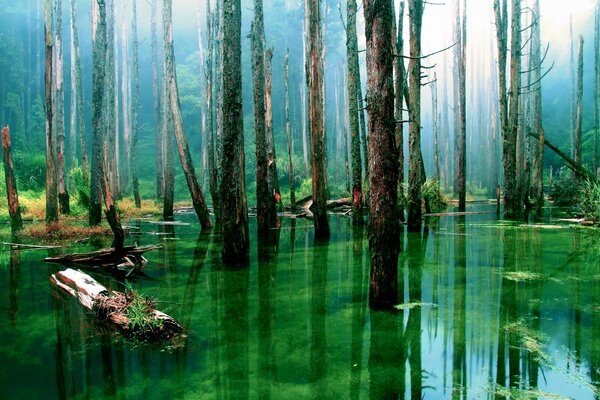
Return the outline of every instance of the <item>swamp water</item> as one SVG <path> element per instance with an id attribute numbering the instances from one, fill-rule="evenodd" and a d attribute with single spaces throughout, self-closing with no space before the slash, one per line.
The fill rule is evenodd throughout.
<path id="1" fill-rule="evenodd" d="M 141 221 L 131 221 L 140 231 L 128 240 L 143 244 L 164 243 L 165 249 L 148 253 L 147 277 L 133 280 L 133 287 L 158 299 L 158 308 L 170 313 L 187 328 L 187 338 L 170 346 L 143 345 L 127 339 L 95 322 L 77 302 L 51 286 L 48 275 L 62 268 L 40 261 L 45 256 L 93 249 L 90 245 L 56 250 L 0 251 L 0 399 L 108 398 L 127 399 L 267 399 L 362 399 L 403 398 L 422 399 L 557 398 L 596 399 L 600 392 L 600 231 L 545 221 L 554 227 L 498 222 L 493 213 L 434 219 L 422 235 L 404 234 L 399 262 L 404 301 L 397 313 L 371 312 L 367 305 L 369 276 L 366 231 L 353 231 L 349 218 L 330 216 L 332 236 L 328 245 L 313 245 L 312 229 L 307 221 L 283 219 L 277 242 L 260 246 L 252 236 L 251 264 L 247 270 L 222 270 L 217 234 L 198 235 L 199 227 L 193 215 L 181 215 L 176 218 L 185 225 L 163 226 Z M 123 284 L 108 276 L 89 273 L 106 287 L 123 290 Z M 251 219 L 250 232 L 256 231 L 255 220 Z"/>

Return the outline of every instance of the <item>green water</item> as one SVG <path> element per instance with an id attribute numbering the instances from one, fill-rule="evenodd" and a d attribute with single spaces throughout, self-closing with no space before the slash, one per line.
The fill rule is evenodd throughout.
<path id="1" fill-rule="evenodd" d="M 489 398 L 557 398 L 596 399 L 600 390 L 600 231 L 564 225 L 554 228 L 503 223 L 493 213 L 433 220 L 422 235 L 404 234 L 399 262 L 401 296 L 407 305 L 396 313 L 371 312 L 367 305 L 369 280 L 366 232 L 353 232 L 349 218 L 331 216 L 332 237 L 328 245 L 313 246 L 312 229 L 305 220 L 282 219 L 277 242 L 259 247 L 254 237 L 249 270 L 223 270 L 220 265 L 218 234 L 198 236 L 199 227 L 192 215 L 180 215 L 177 220 L 191 224 L 167 227 L 140 221 L 132 221 L 141 231 L 129 239 L 140 244 L 165 243 L 164 250 L 148 253 L 147 277 L 134 280 L 134 287 L 161 300 L 159 305 L 185 325 L 187 338 L 172 345 L 147 346 L 126 339 L 95 322 L 74 299 L 65 296 L 50 285 L 49 275 L 60 267 L 39 261 L 49 254 L 91 249 L 92 245 L 56 250 L 0 251 L 0 399 L 106 398 L 131 399 L 185 398 L 190 399 L 355 399 L 410 398 L 414 399 Z M 91 274 L 104 285 L 122 290 L 122 284 L 107 276 Z"/>

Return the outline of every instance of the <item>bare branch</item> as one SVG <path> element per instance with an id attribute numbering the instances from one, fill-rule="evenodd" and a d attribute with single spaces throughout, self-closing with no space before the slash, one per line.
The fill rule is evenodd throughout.
<path id="1" fill-rule="evenodd" d="M 423 56 L 417 57 L 413 57 L 402 55 L 396 55 L 396 57 L 401 57 L 407 59 L 411 59 L 415 60 L 420 59 L 424 59 L 440 53 L 450 49 L 458 44 L 458 41 L 453 44 L 445 48 L 440 50 Z"/>
<path id="2" fill-rule="evenodd" d="M 549 69 L 537 80 L 533 82 L 526 86 L 520 88 L 523 89 L 528 89 L 539 83 L 553 68 L 555 64 L 554 62 L 553 62 Z M 523 94 L 521 91 L 520 94 Z"/>

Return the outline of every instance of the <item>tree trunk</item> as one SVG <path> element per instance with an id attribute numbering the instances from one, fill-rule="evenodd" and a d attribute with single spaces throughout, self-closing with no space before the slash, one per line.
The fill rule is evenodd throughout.
<path id="1" fill-rule="evenodd" d="M 59 209 L 62 214 L 70 214 L 69 197 L 66 184 L 65 136 L 64 99 L 64 82 L 63 59 L 62 32 L 62 0 L 56 0 L 55 7 L 55 18 L 56 22 L 55 31 L 55 45 L 54 49 L 56 54 L 54 75 L 55 77 L 55 96 L 54 100 L 56 114 L 57 142 L 57 164 Z"/>
<path id="2" fill-rule="evenodd" d="M 46 215 L 45 219 L 47 224 L 58 221 L 57 182 L 54 131 L 54 108 L 52 84 L 53 80 L 53 68 L 54 64 L 53 49 L 54 45 L 53 40 L 53 25 L 52 0 L 44 0 L 45 32 L 45 91 L 46 125 Z"/>
<path id="3" fill-rule="evenodd" d="M 76 9 L 74 5 L 76 1 L 71 0 L 70 14 L 70 22 L 69 26 L 71 39 L 70 42 L 70 112 L 69 139 L 70 144 L 69 151 L 69 165 L 71 170 L 75 168 L 77 164 L 77 83 L 75 78 L 76 74 L 75 52 L 74 45 L 74 21 Z M 73 174 L 70 174 L 70 178 L 67 186 L 72 190 L 74 190 Z"/>
<path id="4" fill-rule="evenodd" d="M 398 15 L 398 23 L 396 24 L 396 18 L 394 18 L 392 28 L 392 40 L 394 43 L 394 51 L 395 55 L 394 62 L 394 71 L 395 79 L 394 83 L 395 101 L 395 115 L 396 125 L 395 129 L 396 139 L 396 145 L 398 153 L 398 177 L 399 191 L 404 197 L 404 123 L 402 122 L 403 116 L 404 93 L 406 78 L 406 73 L 402 56 L 404 50 L 403 29 L 405 2 L 401 0 Z M 400 205 L 399 212 L 400 221 L 404 221 L 404 208 Z"/>
<path id="5" fill-rule="evenodd" d="M 133 0 L 132 32 L 133 50 L 133 88 L 132 111 L 132 128 L 131 147 L 129 152 L 131 156 L 130 161 L 133 191 L 135 205 L 137 208 L 141 208 L 141 199 L 139 187 L 139 181 L 137 171 L 137 154 L 136 150 L 138 139 L 138 132 L 139 128 L 138 123 L 139 93 L 140 89 L 139 84 L 139 73 L 138 50 L 137 27 L 137 17 L 136 0 Z"/>
<path id="6" fill-rule="evenodd" d="M 576 125 L 576 97 L 575 99 L 576 91 L 576 79 L 575 66 L 574 43 L 573 27 L 572 14 L 569 15 L 570 60 L 570 76 L 571 80 L 570 97 L 570 136 L 571 152 L 571 156 L 574 160 L 576 157 L 575 153 L 576 149 L 575 147 Z"/>
<path id="7" fill-rule="evenodd" d="M 71 86 L 77 89 L 71 94 L 74 99 L 76 96 L 76 103 L 74 109 L 77 112 L 79 141 L 81 157 L 81 166 L 85 182 L 89 182 L 89 166 L 87 148 L 87 133 L 85 123 L 85 116 L 81 73 L 80 54 L 76 21 L 76 8 L 77 0 L 71 0 L 71 27 L 72 49 L 71 58 L 72 66 L 72 80 L 75 86 Z M 73 148 L 75 142 L 73 140 Z M 74 113 L 73 109 L 71 112 Z"/>
<path id="8" fill-rule="evenodd" d="M 251 30 L 252 52 L 253 91 L 254 105 L 254 128 L 256 147 L 256 178 L 257 218 L 257 228 L 260 236 L 268 235 L 270 227 L 274 227 L 277 218 L 274 198 L 269 189 L 269 176 L 266 118 L 265 65 L 265 48 L 263 5 L 262 0 L 254 0 L 254 19 Z"/>
<path id="9" fill-rule="evenodd" d="M 11 223 L 11 230 L 13 235 L 18 233 L 23 227 L 18 197 L 17 184 L 16 178 L 14 173 L 11 152 L 11 145 L 9 127 L 7 126 L 2 129 L 2 146 L 4 157 L 4 166 L 7 197 L 7 201 Z"/>
<path id="10" fill-rule="evenodd" d="M 236 263 L 247 264 L 249 252 L 248 219 L 245 186 L 244 152 L 242 94 L 241 57 L 241 7 L 240 0 L 223 0 L 223 15 L 222 32 L 223 36 L 222 57 L 221 61 L 223 74 L 222 119 L 222 136 L 220 166 L 220 193 L 223 230 L 223 262 L 228 263 Z"/>
<path id="11" fill-rule="evenodd" d="M 302 132 L 303 158 L 306 176 L 307 180 L 310 176 L 309 168 L 307 136 L 308 136 L 307 129 L 307 117 L 306 113 L 307 107 L 307 101 L 306 97 L 308 78 L 307 74 L 308 70 L 306 52 L 307 54 L 307 43 L 306 20 L 302 22 L 303 54 L 304 76 L 303 83 L 300 84 L 301 102 Z M 305 1 L 305 12 L 308 5 Z"/>
<path id="12" fill-rule="evenodd" d="M 326 172 L 325 151 L 323 78 L 322 38 L 321 4 L 320 0 L 307 0 L 309 44 L 308 79 L 309 94 L 308 105 L 309 113 L 312 180 L 313 202 L 311 208 L 314 218 L 316 238 L 329 238 L 330 234 L 326 205 L 326 187 L 325 176 Z"/>
<path id="13" fill-rule="evenodd" d="M 210 10 L 210 2 L 207 2 L 207 20 L 208 42 L 208 54 L 205 74 L 206 80 L 206 96 L 207 118 L 207 134 L 208 138 L 207 147 L 208 158 L 209 180 L 209 188 L 211 195 L 216 224 L 220 225 L 220 209 L 218 195 L 217 175 L 215 159 L 214 111 L 213 100 L 213 66 L 214 44 L 214 35 L 213 22 L 216 14 L 212 14 Z"/>
<path id="14" fill-rule="evenodd" d="M 410 95 L 409 102 L 409 165 L 408 200 L 408 229 L 421 231 L 421 216 L 422 214 L 421 205 L 422 166 L 420 128 L 421 130 L 421 71 L 421 30 L 422 24 L 423 4 L 422 0 L 410 0 L 409 5 L 410 29 L 410 49 L 409 76 Z"/>
<path id="15" fill-rule="evenodd" d="M 159 80 L 158 48 L 157 19 L 157 0 L 152 0 L 151 9 L 151 42 L 152 64 L 152 87 L 153 99 L 154 121 L 154 127 L 156 134 L 155 140 L 156 154 L 155 167 L 156 165 L 156 197 L 159 201 L 164 195 L 164 169 L 163 126 L 163 122 L 161 118 L 161 113 L 163 109 L 161 105 L 161 95 L 160 90 L 161 86 Z"/>
<path id="16" fill-rule="evenodd" d="M 434 149 L 433 159 L 434 163 L 434 170 L 433 179 L 440 185 L 440 172 L 439 149 L 439 119 L 438 108 L 437 85 L 437 76 L 434 71 L 434 76 L 433 80 L 431 84 L 432 104 L 433 141 Z"/>
<path id="17" fill-rule="evenodd" d="M 531 54 L 533 67 L 531 81 L 536 82 L 533 88 L 533 131 L 539 135 L 540 139 L 535 143 L 534 150 L 533 173 L 532 195 L 536 209 L 536 216 L 541 217 L 544 202 L 543 183 L 544 139 L 544 132 L 542 122 L 542 91 L 540 79 L 541 79 L 541 44 L 540 21 L 540 7 L 539 0 L 535 0 L 533 9 L 532 46 Z"/>
<path id="18" fill-rule="evenodd" d="M 352 173 L 353 225 L 364 225 L 362 205 L 362 168 L 361 145 L 359 126 L 359 112 L 362 113 L 359 109 L 359 101 L 358 97 L 360 80 L 360 70 L 358 54 L 358 46 L 356 26 L 356 21 L 357 7 L 356 0 L 348 0 L 347 5 L 346 47 L 347 53 L 348 77 L 349 119 L 351 143 Z"/>
<path id="19" fill-rule="evenodd" d="M 172 0 L 165 0 L 163 8 L 163 35 L 165 54 L 165 61 L 166 65 L 165 72 L 166 88 L 168 92 L 171 113 L 175 130 L 175 135 L 181 164 L 192 199 L 193 206 L 201 224 L 203 229 L 211 228 L 212 224 L 196 175 L 190 152 L 188 147 L 183 125 L 183 118 L 181 113 L 178 89 L 176 82 L 176 74 L 173 44 L 172 21 Z"/>
<path id="20" fill-rule="evenodd" d="M 346 182 L 345 188 L 348 193 L 352 193 L 352 189 L 350 172 L 349 155 L 349 122 L 348 118 L 349 114 L 349 105 L 347 92 L 348 91 L 344 89 L 348 87 L 348 79 L 346 71 L 343 71 L 344 79 L 342 88 L 343 94 L 343 111 L 342 115 L 343 123 L 343 131 L 344 153 L 344 158 L 345 174 Z"/>
<path id="21" fill-rule="evenodd" d="M 290 115 L 289 106 L 289 49 L 287 49 L 286 53 L 284 69 L 285 93 L 285 110 L 286 130 L 286 134 L 288 153 L 288 173 L 290 192 L 290 202 L 293 206 L 295 203 L 294 179 L 293 158 L 293 139 L 291 133 Z"/>
<path id="22" fill-rule="evenodd" d="M 456 139 L 455 144 L 455 190 L 459 199 L 459 211 L 464 211 L 466 206 L 466 75 L 466 3 L 462 15 L 462 22 L 461 18 L 460 0 L 455 0 L 455 9 L 454 39 L 457 44 L 454 51 L 455 73 L 455 92 L 454 96 L 455 104 L 455 135 Z"/>
<path id="23" fill-rule="evenodd" d="M 162 141 L 161 146 L 163 149 L 163 167 L 164 169 L 162 174 L 164 181 L 163 206 L 163 219 L 168 220 L 173 219 L 174 199 L 174 183 L 173 146 L 173 121 L 172 114 L 169 103 L 169 95 L 167 85 L 167 75 L 165 71 L 165 64 L 163 61 L 163 71 L 164 77 L 162 91 L 163 95 L 162 102 Z"/>
<path id="24" fill-rule="evenodd" d="M 574 159 L 576 163 L 581 164 L 582 160 L 581 154 L 582 152 L 582 134 L 583 104 L 583 55 L 584 41 L 583 36 L 580 36 L 579 43 L 578 68 L 577 91 L 577 109 L 575 131 L 575 144 Z"/>
<path id="25" fill-rule="evenodd" d="M 595 74 L 594 85 L 594 127 L 595 125 L 594 134 L 594 153 L 593 166 L 594 170 L 593 173 L 598 177 L 598 166 L 599 146 L 598 142 L 599 138 L 600 122 L 600 3 L 597 3 L 595 13 L 595 26 L 596 28 L 594 34 L 594 68 Z"/>
<path id="26" fill-rule="evenodd" d="M 115 81 L 116 77 L 115 66 L 115 0 L 105 0 L 107 11 L 107 32 L 106 37 L 107 41 L 106 76 L 106 87 L 107 95 L 105 98 L 105 107 L 107 107 L 107 111 L 105 115 L 105 146 L 108 152 L 107 156 L 106 173 L 110 187 L 111 194 L 117 194 L 118 190 L 118 173 L 116 163 L 115 143 L 118 136 L 118 125 L 116 121 L 115 113 L 118 109 L 117 100 L 117 94 Z"/>
<path id="27" fill-rule="evenodd" d="M 398 279 L 399 223 L 397 203 L 397 181 L 398 161 L 395 132 L 393 72 L 394 56 L 392 36 L 392 23 L 394 14 L 391 2 L 378 2 L 374 0 L 364 0 L 365 28 L 367 51 L 368 88 L 367 93 L 367 110 L 369 118 L 369 159 L 371 163 L 369 170 L 370 198 L 369 230 L 370 270 L 370 280 L 369 303 L 372 308 L 389 308 L 398 303 Z M 422 14 L 422 1 L 410 0 L 411 16 Z"/>
<path id="28" fill-rule="evenodd" d="M 272 66 L 273 48 L 265 49 L 265 106 L 266 130 L 267 148 L 268 172 L 269 194 L 274 200 L 274 204 L 280 203 L 281 206 L 281 198 L 278 173 L 274 133 L 273 126 L 272 93 Z"/>
<path id="29" fill-rule="evenodd" d="M 123 17 L 121 31 L 121 51 L 122 55 L 121 60 L 122 75 L 121 82 L 121 92 L 123 116 L 123 124 L 124 158 L 126 164 L 121 177 L 121 193 L 128 194 L 130 189 L 129 174 L 131 166 L 131 157 L 130 153 L 131 141 L 131 116 L 132 112 L 131 107 L 131 88 L 130 77 L 132 60 L 129 57 L 129 38 L 127 30 L 127 24 L 129 21 Z"/>

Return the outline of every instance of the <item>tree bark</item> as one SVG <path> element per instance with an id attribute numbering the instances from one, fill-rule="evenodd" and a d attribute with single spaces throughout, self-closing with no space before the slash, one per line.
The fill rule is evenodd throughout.
<path id="1" fill-rule="evenodd" d="M 54 44 L 52 19 L 53 21 L 52 0 L 44 0 L 44 11 L 45 23 L 44 27 L 45 33 L 45 91 L 46 125 L 46 215 L 45 219 L 47 224 L 58 221 L 58 214 L 57 191 L 58 193 L 57 180 L 54 131 L 54 115 L 53 88 L 52 84 L 53 80 L 53 69 L 54 63 L 53 50 Z"/>
<path id="2" fill-rule="evenodd" d="M 408 226 L 409 230 L 421 231 L 421 216 L 422 214 L 421 205 L 422 166 L 420 128 L 421 129 L 421 55 L 421 33 L 423 9 L 423 4 L 422 0 L 410 0 L 409 5 L 410 27 L 410 50 L 409 75 L 410 97 L 408 102 L 409 106 L 409 170 L 408 203 Z"/>
<path id="3" fill-rule="evenodd" d="M 18 233 L 23 227 L 19 203 L 17 187 L 17 182 L 13 167 L 11 152 L 11 144 L 9 127 L 7 126 L 2 129 L 2 146 L 4 157 L 4 170 L 7 195 L 7 200 L 11 224 L 11 231 L 13 235 Z"/>
<path id="4" fill-rule="evenodd" d="M 163 7 L 163 35 L 165 54 L 165 77 L 173 122 L 180 161 L 192 199 L 193 206 L 203 229 L 207 229 L 212 227 L 212 223 L 198 182 L 191 156 L 185 135 L 183 124 L 183 118 L 181 113 L 179 95 L 176 80 L 176 74 L 173 43 L 172 20 L 172 0 L 165 0 Z"/>
<path id="5" fill-rule="evenodd" d="M 269 195 L 274 199 L 272 203 L 281 205 L 281 198 L 277 164 L 276 152 L 273 125 L 272 87 L 272 66 L 273 48 L 265 49 L 265 107 L 266 129 L 267 149 Z"/>
<path id="6" fill-rule="evenodd" d="M 352 214 L 353 225 L 364 225 L 364 220 L 362 206 L 363 198 L 362 191 L 362 168 L 361 145 L 359 126 L 359 111 L 359 101 L 358 97 L 360 80 L 360 70 L 358 54 L 358 46 L 356 26 L 356 21 L 357 7 L 356 0 L 348 0 L 347 5 L 346 46 L 347 54 L 348 78 L 349 119 L 351 143 L 352 173 L 352 189 L 353 209 Z"/>
<path id="7" fill-rule="evenodd" d="M 214 24 L 215 14 L 211 13 L 210 8 L 210 2 L 207 2 L 207 20 L 208 42 L 208 54 L 205 73 L 206 81 L 207 131 L 208 140 L 207 145 L 209 177 L 209 188 L 211 195 L 216 224 L 220 225 L 220 209 L 218 196 L 217 173 L 215 159 L 215 147 L 214 120 L 213 90 L 214 86 L 213 77 L 214 34 Z"/>
<path id="8" fill-rule="evenodd" d="M 55 110 L 55 123 L 57 134 L 57 164 L 59 209 L 62 214 L 70 214 L 69 197 L 66 180 L 65 139 L 64 93 L 63 49 L 62 40 L 62 0 L 56 0 L 55 5 L 55 16 L 56 26 L 54 27 L 55 41 L 54 52 L 55 50 L 55 67 L 54 71 L 55 97 L 53 98 Z"/>
<path id="9" fill-rule="evenodd" d="M 157 0 L 152 0 L 151 7 L 151 43 L 152 65 L 152 91 L 153 95 L 154 127 L 156 134 L 155 138 L 156 156 L 155 164 L 156 168 L 156 197 L 159 201 L 164 195 L 164 169 L 163 126 L 163 122 L 161 118 L 161 112 L 163 108 L 161 105 L 161 98 L 162 96 L 160 91 L 161 85 L 159 81 L 158 46 L 157 21 Z"/>
<path id="10" fill-rule="evenodd" d="M 132 32 L 133 52 L 133 88 L 132 111 L 132 128 L 131 147 L 129 151 L 131 157 L 129 161 L 131 170 L 133 192 L 135 205 L 137 208 L 141 208 L 141 199 L 139 187 L 139 181 L 137 171 L 137 154 L 136 150 L 138 139 L 138 132 L 139 128 L 138 123 L 139 93 L 140 89 L 139 84 L 139 72 L 137 26 L 137 17 L 136 0 L 133 0 Z"/>
<path id="11" fill-rule="evenodd" d="M 462 12 L 462 22 L 461 18 L 460 0 L 454 0 L 455 8 L 454 41 L 457 43 L 454 51 L 455 73 L 454 81 L 455 87 L 455 92 L 454 96 L 455 104 L 455 135 L 456 139 L 455 144 L 455 189 L 459 199 L 459 211 L 464 211 L 466 206 L 466 75 L 466 7 Z"/>
<path id="12" fill-rule="evenodd" d="M 542 91 L 540 79 L 541 79 L 541 44 L 540 21 L 541 16 L 539 0 L 535 0 L 533 8 L 532 47 L 532 60 L 533 68 L 531 80 L 536 83 L 533 89 L 533 131 L 537 133 L 540 137 L 535 144 L 534 149 L 533 174 L 533 181 L 531 193 L 533 198 L 536 209 L 536 214 L 539 218 L 542 213 L 542 208 L 544 204 L 543 182 L 544 140 L 544 132 L 542 122 Z"/>
<path id="13" fill-rule="evenodd" d="M 228 263 L 236 263 L 247 264 L 249 247 L 248 220 L 245 186 L 244 151 L 241 64 L 241 7 L 240 0 L 223 0 L 223 17 L 222 32 L 223 36 L 222 57 L 221 61 L 223 74 L 222 119 L 222 136 L 220 166 L 220 192 L 223 232 L 223 262 Z"/>
<path id="14" fill-rule="evenodd" d="M 595 125 L 594 134 L 594 158 L 593 162 L 594 174 L 598 176 L 599 139 L 600 121 L 600 3 L 597 2 L 595 12 L 595 26 L 596 28 L 594 34 L 594 69 L 595 73 L 594 86 L 594 127 Z"/>
<path id="15" fill-rule="evenodd" d="M 303 52 L 304 78 L 303 83 L 300 84 L 301 102 L 302 134 L 303 156 L 306 178 L 310 178 L 309 166 L 307 130 L 307 117 L 306 113 L 307 107 L 307 101 L 306 96 L 308 80 L 307 71 L 308 73 L 307 54 L 307 36 L 306 27 L 307 15 L 302 24 Z M 305 14 L 307 9 L 308 5 L 305 1 Z"/>
<path id="16" fill-rule="evenodd" d="M 118 173 L 117 169 L 115 145 L 118 134 L 118 126 L 115 114 L 118 111 L 116 83 L 115 54 L 115 0 L 105 0 L 107 11 L 107 31 L 106 35 L 107 45 L 106 68 L 106 86 L 107 96 L 105 96 L 105 106 L 107 109 L 105 116 L 105 146 L 108 152 L 107 156 L 106 173 L 110 187 L 111 194 L 118 195 Z"/>
<path id="17" fill-rule="evenodd" d="M 575 66 L 574 43 L 572 13 L 569 16 L 570 61 L 570 76 L 571 80 L 570 97 L 570 136 L 571 152 L 571 156 L 574 160 L 576 158 L 575 154 L 576 148 L 575 149 L 576 125 L 576 77 Z"/>
<path id="18" fill-rule="evenodd" d="M 581 164 L 582 159 L 581 155 L 582 151 L 582 130 L 583 108 L 583 55 L 584 41 L 583 36 L 580 36 L 579 43 L 578 68 L 577 89 L 577 109 L 575 131 L 575 138 L 574 159 L 577 164 Z"/>
<path id="19" fill-rule="evenodd" d="M 293 206 L 295 203 L 294 179 L 293 158 L 293 138 L 291 134 L 290 114 L 289 105 L 289 48 L 286 52 L 284 70 L 285 92 L 285 110 L 286 130 L 286 134 L 288 154 L 288 174 L 290 193 L 290 202 Z"/>
<path id="20" fill-rule="evenodd" d="M 394 50 L 395 54 L 394 63 L 394 71 L 395 79 L 394 83 L 395 101 L 395 114 L 396 126 L 395 130 L 396 138 L 396 145 L 398 152 L 398 177 L 399 191 L 404 197 L 404 123 L 402 122 L 403 116 L 404 94 L 406 78 L 406 72 L 402 56 L 404 49 L 404 42 L 403 38 L 405 2 L 401 0 L 398 12 L 397 25 L 394 17 L 392 32 L 392 39 L 394 43 Z M 399 216 L 401 221 L 404 221 L 404 210 L 403 206 L 399 206 Z"/>
<path id="21" fill-rule="evenodd" d="M 397 203 L 397 185 L 398 157 L 396 148 L 394 106 L 393 67 L 394 47 L 391 34 L 394 15 L 392 3 L 388 1 L 364 0 L 365 28 L 367 51 L 368 91 L 367 92 L 367 110 L 369 118 L 369 155 L 370 211 L 369 220 L 370 278 L 369 303 L 372 308 L 389 308 L 398 303 L 398 258 L 400 233 Z M 411 20 L 420 25 L 423 4 L 421 0 L 411 0 L 409 4 Z M 419 99 L 418 93 L 414 98 Z"/>
<path id="22" fill-rule="evenodd" d="M 434 71 L 434 76 L 433 80 L 431 84 L 432 104 L 432 113 L 433 135 L 434 155 L 433 153 L 434 169 L 433 179 L 440 185 L 440 172 L 439 149 L 439 119 L 438 108 L 437 85 L 437 76 Z"/>
<path id="23" fill-rule="evenodd" d="M 92 154 L 90 187 L 90 198 L 89 225 L 98 225 L 101 220 L 101 177 L 103 173 L 103 161 L 102 156 L 103 142 L 103 115 L 106 69 L 106 4 L 104 0 L 94 0 L 92 4 L 92 41 L 93 45 L 92 60 L 93 67 L 92 86 Z"/>
<path id="24" fill-rule="evenodd" d="M 83 91 L 81 73 L 80 53 L 76 20 L 76 8 L 77 0 L 71 0 L 71 28 L 72 50 L 71 56 L 72 68 L 72 80 L 74 84 L 75 91 L 72 93 L 72 97 L 77 99 L 74 109 L 76 111 L 78 123 L 78 130 L 82 169 L 85 181 L 89 182 L 89 173 L 90 175 L 87 148 L 87 132 L 85 122 Z M 73 147 L 75 142 L 73 141 Z"/>
<path id="25" fill-rule="evenodd" d="M 167 75 L 165 71 L 165 63 L 163 60 L 163 71 L 164 77 L 162 91 L 163 95 L 162 102 L 162 141 L 161 146 L 163 149 L 163 171 L 162 175 L 164 180 L 163 205 L 163 219 L 168 220 L 173 219 L 174 201 L 174 175 L 173 154 L 174 148 L 173 144 L 174 140 L 173 136 L 173 121 L 172 114 L 169 103 L 169 95 L 167 85 Z"/>
<path id="26" fill-rule="evenodd" d="M 276 216 L 275 200 L 269 189 L 269 166 L 267 138 L 266 115 L 265 70 L 265 47 L 263 4 L 262 0 L 254 0 L 254 19 L 251 29 L 252 53 L 253 90 L 254 108 L 254 128 L 256 147 L 256 173 L 257 225 L 258 233 L 262 236 L 268 235 L 270 228 L 275 226 Z"/>
<path id="27" fill-rule="evenodd" d="M 309 44 L 308 77 L 309 96 L 308 103 L 309 115 L 312 180 L 313 200 L 311 211 L 314 215 L 315 233 L 315 238 L 329 238 L 330 234 L 326 205 L 326 185 L 325 176 L 326 172 L 324 119 L 323 76 L 322 39 L 321 0 L 307 0 Z"/>

